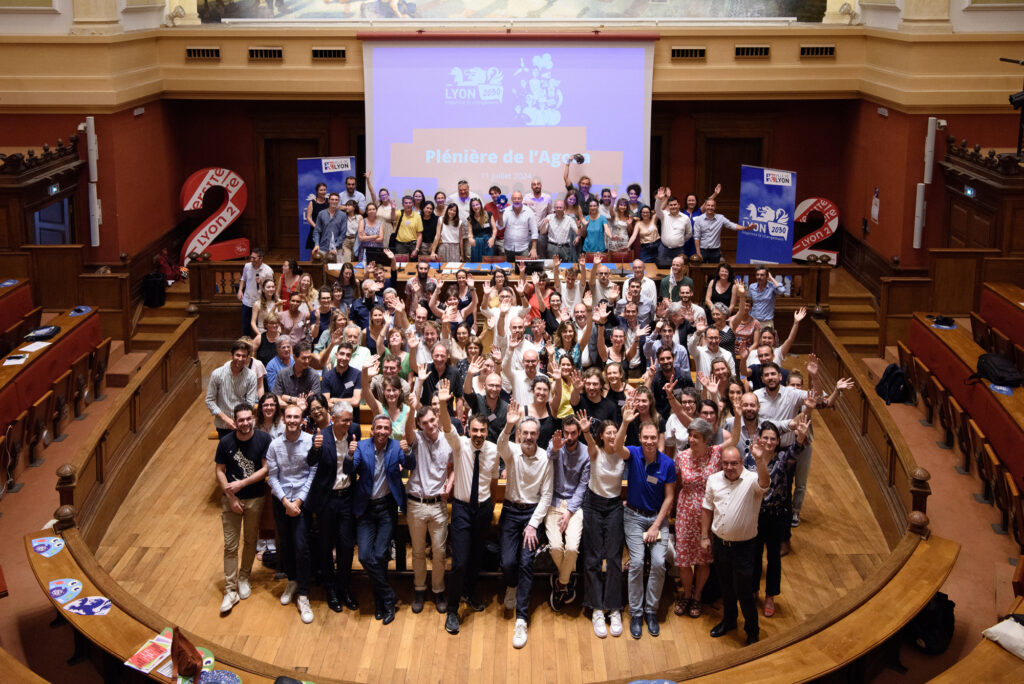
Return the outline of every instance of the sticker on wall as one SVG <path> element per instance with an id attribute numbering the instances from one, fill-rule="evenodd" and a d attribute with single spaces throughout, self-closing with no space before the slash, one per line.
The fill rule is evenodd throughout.
<path id="1" fill-rule="evenodd" d="M 51 598 L 62 604 L 67 603 L 78 596 L 82 589 L 82 584 L 79 580 L 71 578 L 52 580 L 49 584 L 48 592 Z"/>
<path id="2" fill-rule="evenodd" d="M 42 556 L 48 558 L 53 556 L 59 552 L 64 548 L 65 544 L 64 540 L 59 537 L 43 537 L 32 540 L 33 551 Z"/>
<path id="3" fill-rule="evenodd" d="M 111 602 L 108 598 L 100 596 L 91 596 L 81 598 L 64 606 L 64 609 L 72 613 L 84 616 L 99 616 L 106 615 L 110 610 L 112 606 Z"/>

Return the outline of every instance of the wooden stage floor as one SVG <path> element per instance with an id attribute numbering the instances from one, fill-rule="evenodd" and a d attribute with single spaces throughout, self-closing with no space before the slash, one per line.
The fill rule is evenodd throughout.
<path id="1" fill-rule="evenodd" d="M 362 575 L 352 580 L 361 604 L 359 614 L 330 612 L 318 587 L 311 594 L 315 622 L 302 625 L 296 608 L 278 603 L 284 585 L 257 561 L 252 576 L 253 597 L 239 603 L 225 619 L 218 616 L 223 587 L 222 544 L 219 497 L 214 477 L 210 416 L 200 396 L 181 419 L 129 493 L 96 552 L 97 559 L 124 588 L 167 619 L 228 648 L 304 674 L 364 682 L 555 682 L 563 684 L 640 676 L 710 658 L 742 647 L 743 630 L 712 640 L 707 632 L 721 618 L 718 605 L 699 619 L 673 616 L 671 583 L 667 581 L 661 609 L 661 637 L 632 640 L 626 631 L 621 638 L 597 639 L 578 602 L 556 615 L 546 604 L 546 579 L 534 587 L 528 645 L 520 651 L 511 647 L 513 620 L 504 619 L 499 601 L 500 579 L 485 579 L 480 590 L 490 603 L 483 613 L 466 612 L 460 635 L 452 637 L 443 630 L 443 619 L 429 602 L 422 613 L 414 616 L 408 608 L 412 595 L 412 576 L 395 577 L 394 584 L 402 600 L 396 620 L 386 628 L 372 618 L 372 597 L 367 580 Z M 816 420 L 813 462 L 801 526 L 794 530 L 792 552 L 783 559 L 782 591 L 774 618 L 760 620 L 762 638 L 772 636 L 805 620 L 854 587 L 888 555 L 888 549 L 859 486 L 834 440 L 820 420 Z M 204 375 L 224 361 L 224 354 L 201 353 Z"/>

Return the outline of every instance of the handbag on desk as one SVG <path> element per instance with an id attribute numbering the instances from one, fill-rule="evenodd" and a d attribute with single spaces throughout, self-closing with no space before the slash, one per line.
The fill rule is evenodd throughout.
<path id="1" fill-rule="evenodd" d="M 60 326 L 48 325 L 36 329 L 27 334 L 24 339 L 25 342 L 30 342 L 45 341 L 50 339 L 59 334 L 61 329 Z"/>

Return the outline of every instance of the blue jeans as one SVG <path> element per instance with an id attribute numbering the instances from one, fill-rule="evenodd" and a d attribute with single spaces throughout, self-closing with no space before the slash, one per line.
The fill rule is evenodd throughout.
<path id="1" fill-rule="evenodd" d="M 661 243 L 659 239 L 651 243 L 641 245 L 640 252 L 640 259 L 646 263 L 656 263 L 661 247 Z"/>
<path id="2" fill-rule="evenodd" d="M 471 251 L 470 261 L 474 263 L 481 263 L 484 256 L 493 256 L 493 248 L 489 247 L 488 242 L 491 236 L 474 237 L 473 245 Z"/>
<path id="3" fill-rule="evenodd" d="M 656 262 L 659 268 L 670 268 L 674 257 L 682 253 L 684 248 L 680 247 L 671 248 L 659 243 L 659 249 Z"/>
<path id="4" fill-rule="evenodd" d="M 645 590 L 643 581 L 645 546 L 643 535 L 654 522 L 657 516 L 647 516 L 625 507 L 624 514 L 624 527 L 625 541 L 629 552 L 628 595 L 631 616 L 638 616 L 644 613 L 656 613 L 663 587 L 669 541 L 669 526 L 666 520 L 660 528 L 661 539 L 650 545 L 651 558 L 648 582 Z"/>
<path id="5" fill-rule="evenodd" d="M 527 620 L 533 577 L 533 564 L 537 549 L 527 549 L 523 544 L 524 532 L 536 507 L 517 509 L 506 503 L 503 507 L 499 520 L 501 559 L 501 564 L 506 587 L 516 587 L 516 618 Z"/>
<path id="6" fill-rule="evenodd" d="M 370 501 L 362 515 L 356 519 L 356 532 L 360 563 L 371 580 L 376 606 L 382 609 L 393 608 L 397 598 L 387 579 L 387 571 L 390 555 L 390 543 L 397 521 L 397 507 L 393 498 L 390 494 L 382 498 Z"/>

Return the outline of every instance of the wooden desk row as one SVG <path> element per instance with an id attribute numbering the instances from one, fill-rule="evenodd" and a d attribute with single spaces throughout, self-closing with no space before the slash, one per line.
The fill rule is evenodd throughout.
<path id="1" fill-rule="evenodd" d="M 0 280 L 0 356 L 5 355 L 19 343 L 28 332 L 38 327 L 42 312 L 42 307 L 33 307 L 33 302 L 30 282 L 25 279 L 15 279 Z"/>
<path id="2" fill-rule="evenodd" d="M 985 283 L 981 292 L 979 308 L 979 316 L 993 328 L 999 330 L 1009 338 L 1010 343 L 1024 347 L 1024 288 L 1008 283 Z"/>

